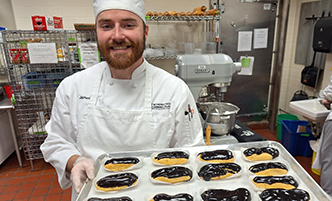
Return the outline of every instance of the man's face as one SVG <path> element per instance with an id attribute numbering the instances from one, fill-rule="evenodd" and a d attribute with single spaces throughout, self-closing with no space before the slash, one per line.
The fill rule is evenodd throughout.
<path id="1" fill-rule="evenodd" d="M 142 56 L 145 46 L 145 41 L 148 34 L 148 26 L 144 30 L 144 25 L 142 19 L 135 14 L 131 12 L 123 10 L 106 10 L 99 14 L 96 20 L 96 28 L 98 43 L 98 47 L 101 54 L 109 65 L 116 69 L 125 69 L 135 64 Z"/>

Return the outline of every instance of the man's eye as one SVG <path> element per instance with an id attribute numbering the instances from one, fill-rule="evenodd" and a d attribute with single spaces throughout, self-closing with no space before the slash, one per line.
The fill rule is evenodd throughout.
<path id="1" fill-rule="evenodd" d="M 112 27 L 109 25 L 102 25 L 103 30 L 104 29 L 108 29 Z"/>
<path id="2" fill-rule="evenodd" d="M 126 24 L 125 27 L 128 28 L 133 28 L 134 26 L 134 24 Z"/>

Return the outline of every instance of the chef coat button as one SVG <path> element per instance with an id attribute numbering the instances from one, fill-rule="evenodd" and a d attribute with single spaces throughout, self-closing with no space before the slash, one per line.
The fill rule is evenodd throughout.
<path id="1" fill-rule="evenodd" d="M 114 82 L 110 82 L 109 84 L 110 86 L 114 85 Z"/>
<path id="2" fill-rule="evenodd" d="M 138 85 L 137 84 L 133 84 L 132 86 L 133 88 L 137 88 Z"/>

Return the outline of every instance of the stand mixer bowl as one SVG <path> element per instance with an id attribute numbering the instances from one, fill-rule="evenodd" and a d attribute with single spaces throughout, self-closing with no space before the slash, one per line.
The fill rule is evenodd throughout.
<path id="1" fill-rule="evenodd" d="M 230 103 L 222 102 L 206 102 L 202 103 L 197 103 L 198 110 L 200 114 L 204 130 L 207 125 L 210 125 L 212 134 L 219 135 L 226 135 L 230 133 L 233 129 L 235 125 L 236 115 L 240 109 L 237 106 Z"/>

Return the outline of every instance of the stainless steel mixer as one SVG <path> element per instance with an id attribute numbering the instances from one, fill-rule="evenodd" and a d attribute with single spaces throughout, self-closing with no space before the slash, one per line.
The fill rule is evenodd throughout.
<path id="1" fill-rule="evenodd" d="M 226 135 L 234 128 L 236 115 L 239 110 L 238 107 L 230 103 L 223 102 L 224 93 L 227 91 L 227 88 L 230 84 L 234 73 L 241 70 L 241 62 L 233 62 L 230 56 L 223 54 L 203 54 L 201 55 L 182 55 L 177 57 L 175 65 L 175 74 L 186 82 L 190 89 L 197 103 L 198 109 L 200 113 L 202 124 L 204 131 L 207 125 L 210 125 L 212 134 L 219 135 Z"/>

